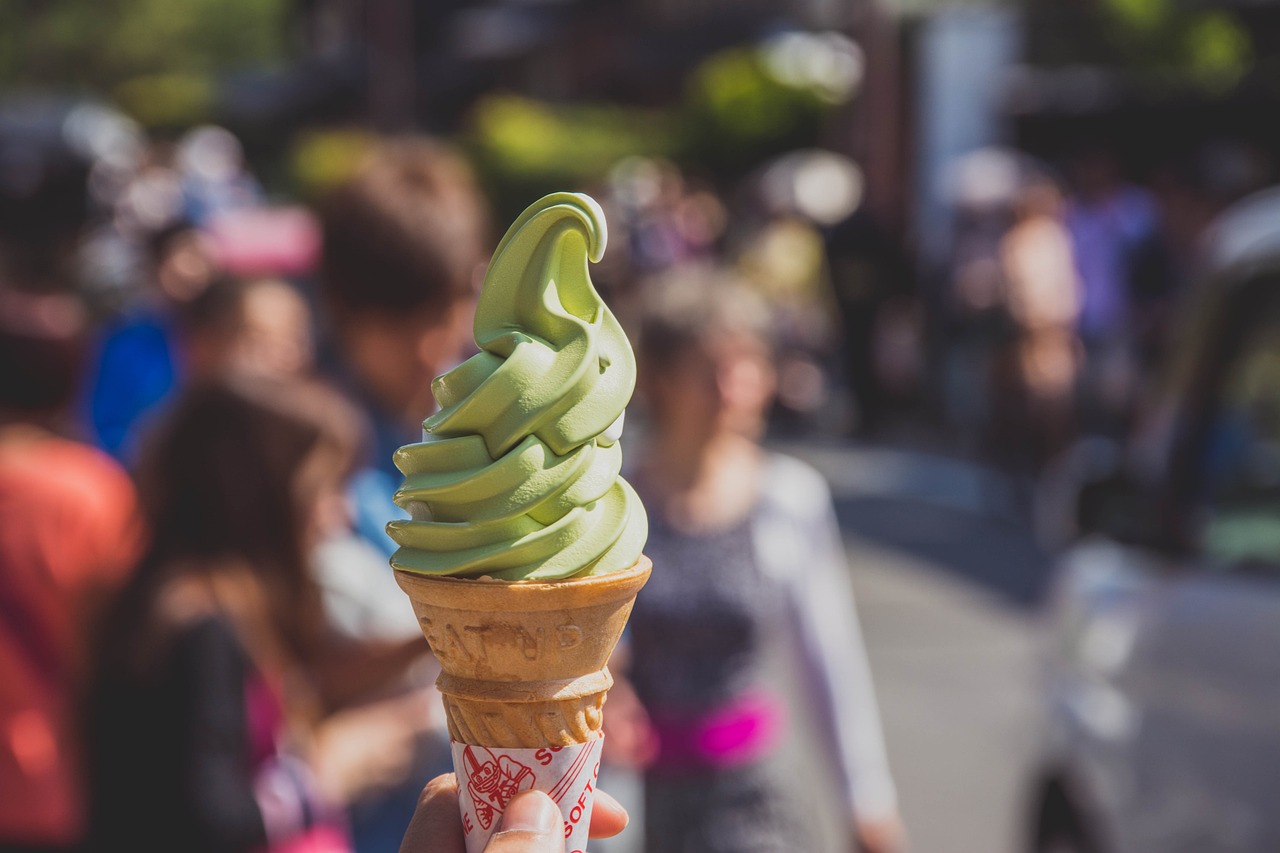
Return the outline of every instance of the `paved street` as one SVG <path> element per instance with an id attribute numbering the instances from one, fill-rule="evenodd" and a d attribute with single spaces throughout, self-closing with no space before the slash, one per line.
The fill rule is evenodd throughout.
<path id="1" fill-rule="evenodd" d="M 919 561 L 852 540 L 851 546 L 859 603 L 884 717 L 891 759 L 898 780 L 904 812 L 917 853 L 1013 853 L 1025 775 L 1032 744 L 1031 717 L 1034 669 L 1028 617 Z"/>
<path id="2" fill-rule="evenodd" d="M 787 449 L 819 465 L 832 482 L 849 549 L 862 621 L 881 701 L 890 752 L 915 853 L 1014 853 L 1018 848 L 1026 783 L 1034 747 L 1035 667 L 1033 647 L 1034 602 L 1042 591 L 1046 559 L 1034 546 L 1005 483 L 982 470 L 938 458 L 895 451 L 791 447 Z"/>

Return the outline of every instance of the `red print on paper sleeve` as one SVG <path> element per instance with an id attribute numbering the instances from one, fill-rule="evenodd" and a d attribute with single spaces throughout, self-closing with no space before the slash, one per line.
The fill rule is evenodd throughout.
<path id="1" fill-rule="evenodd" d="M 483 747 L 468 745 L 464 752 L 464 759 L 467 765 L 467 789 L 475 807 L 476 816 L 482 827 L 487 830 L 493 823 L 496 815 L 502 814 L 511 799 L 518 793 L 532 788 L 534 784 L 534 773 L 529 767 L 505 755 L 497 756 Z"/>

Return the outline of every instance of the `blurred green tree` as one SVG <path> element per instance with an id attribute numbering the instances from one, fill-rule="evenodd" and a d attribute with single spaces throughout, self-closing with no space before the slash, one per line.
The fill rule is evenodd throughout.
<path id="1" fill-rule="evenodd" d="M 471 113 L 471 129 L 465 140 L 470 154 L 501 216 L 517 215 L 529 198 L 564 187 L 582 189 L 604 176 L 613 164 L 629 155 L 670 156 L 673 152 L 672 124 L 668 114 L 594 103 L 552 104 L 511 94 L 495 94 L 482 98 Z"/>
<path id="2" fill-rule="evenodd" d="M 706 58 L 690 74 L 680 103 L 658 110 L 599 103 L 550 103 L 512 94 L 491 94 L 480 99 L 471 112 L 467 146 L 501 213 L 518 214 L 527 199 L 560 187 L 584 187 L 602 178 L 617 161 L 633 155 L 670 159 L 703 176 L 730 181 L 782 152 L 819 145 L 826 122 L 857 88 L 842 53 L 827 42 L 827 52 L 815 63 L 811 54 L 796 58 L 797 42 L 779 52 L 777 44 L 747 45 L 722 50 Z"/>
<path id="3" fill-rule="evenodd" d="M 1104 0 L 1103 7 L 1113 26 L 1108 28 L 1122 56 L 1140 70 L 1168 77 L 1189 77 L 1195 82 L 1210 88 L 1221 89 L 1234 85 L 1250 68 L 1254 59 L 1253 43 L 1248 30 L 1229 8 L 1214 8 L 1210 3 L 1199 7 L 1171 0 Z"/>
<path id="4" fill-rule="evenodd" d="M 740 48 L 723 51 L 707 59 L 690 76 L 680 114 L 683 156 L 715 176 L 739 175 L 773 156 L 795 148 L 810 147 L 818 143 L 824 122 L 833 111 L 833 102 L 813 87 L 780 79 L 770 68 L 759 48 Z"/>
<path id="5" fill-rule="evenodd" d="M 29 0 L 0 0 L 0 86 L 49 89 L 76 89 L 114 97 L 119 87 L 137 80 L 151 78 L 171 81 L 161 92 L 180 99 L 205 97 L 195 82 L 225 70 L 268 63 L 283 58 L 288 51 L 290 0 Z"/>

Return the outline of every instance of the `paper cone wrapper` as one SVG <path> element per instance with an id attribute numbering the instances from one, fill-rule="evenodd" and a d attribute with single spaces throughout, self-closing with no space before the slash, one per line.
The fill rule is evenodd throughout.
<path id="1" fill-rule="evenodd" d="M 548 793 L 560 808 L 564 823 L 565 850 L 571 853 L 585 853 L 603 740 L 598 737 L 584 743 L 565 747 L 513 748 L 491 748 L 454 742 L 452 746 L 467 853 L 481 853 L 491 837 L 499 828 L 503 812 L 516 794 L 529 790 L 540 790 Z"/>
<path id="2" fill-rule="evenodd" d="M 622 572 L 556 582 L 514 582 L 430 577 L 397 570 L 397 581 L 410 598 L 424 635 L 443 668 L 436 685 L 442 694 L 451 738 L 469 853 L 479 853 L 497 825 L 501 811 L 515 793 L 533 788 L 546 791 L 560 804 L 566 823 L 567 851 L 583 851 L 602 744 L 603 704 L 613 681 L 606 665 L 629 617 L 637 593 L 650 576 L 651 562 L 643 555 L 633 567 Z"/>

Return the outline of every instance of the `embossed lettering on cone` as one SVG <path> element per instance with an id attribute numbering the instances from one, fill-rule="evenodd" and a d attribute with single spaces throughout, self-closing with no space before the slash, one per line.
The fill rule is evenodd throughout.
<path id="1" fill-rule="evenodd" d="M 567 746 L 600 737 L 604 701 L 613 681 L 606 665 L 629 617 L 637 593 L 650 576 L 651 562 L 643 555 L 630 570 L 549 583 L 437 578 L 396 570 L 397 581 L 409 597 L 426 639 L 443 667 L 437 685 L 443 695 L 450 737 L 460 743 L 499 747 Z"/>

